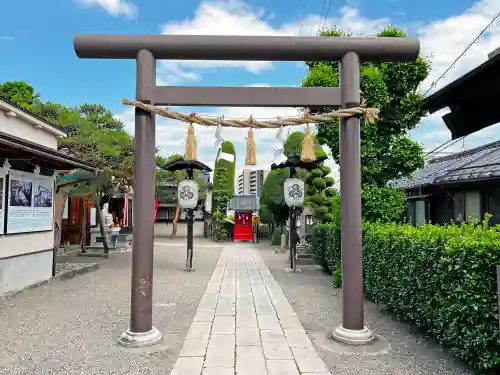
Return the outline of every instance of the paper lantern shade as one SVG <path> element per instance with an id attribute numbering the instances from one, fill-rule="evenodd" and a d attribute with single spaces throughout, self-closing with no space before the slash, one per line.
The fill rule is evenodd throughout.
<path id="1" fill-rule="evenodd" d="M 199 187 L 197 182 L 193 180 L 182 180 L 178 185 L 178 195 L 177 197 L 178 203 L 181 208 L 192 209 L 196 207 L 198 202 L 199 191 Z"/>
<path id="2" fill-rule="evenodd" d="M 304 188 L 305 188 L 303 180 L 296 178 L 287 178 L 284 183 L 284 191 L 285 203 L 290 207 L 302 207 L 304 200 Z"/>

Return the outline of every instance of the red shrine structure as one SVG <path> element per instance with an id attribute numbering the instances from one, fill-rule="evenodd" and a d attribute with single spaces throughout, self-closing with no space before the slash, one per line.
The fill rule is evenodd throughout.
<path id="1" fill-rule="evenodd" d="M 258 211 L 258 198 L 254 195 L 234 195 L 229 204 L 229 209 L 234 211 L 234 241 L 253 241 L 253 214 Z"/>

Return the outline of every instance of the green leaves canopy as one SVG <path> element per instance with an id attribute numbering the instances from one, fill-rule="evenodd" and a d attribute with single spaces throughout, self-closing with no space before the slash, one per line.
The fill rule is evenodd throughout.
<path id="1" fill-rule="evenodd" d="M 181 181 L 187 178 L 187 170 L 182 170 L 174 171 L 156 170 L 155 177 L 155 196 L 159 203 L 172 204 L 177 201 L 177 189 L 176 185 Z M 156 166 L 160 168 L 164 167 L 175 160 L 184 158 L 182 154 L 173 154 L 166 158 L 159 155 L 156 156 Z M 199 200 L 203 201 L 205 196 L 206 188 L 206 183 L 205 179 L 198 175 L 198 171 L 195 170 L 193 174 L 194 179 L 199 183 Z"/>
<path id="2" fill-rule="evenodd" d="M 115 178 L 115 182 L 119 185 L 133 185 L 133 138 L 124 129 L 123 123 L 114 117 L 111 111 L 98 104 L 84 104 L 76 107 L 72 107 L 41 100 L 39 95 L 30 84 L 20 81 L 0 83 L 0 96 L 43 118 L 48 122 L 60 128 L 67 133 L 68 137 L 59 139 L 58 149 L 63 149 L 75 157 L 100 169 L 109 169 Z"/>
<path id="3" fill-rule="evenodd" d="M 389 181 L 395 180 L 407 175 L 424 165 L 421 145 L 411 139 L 408 133 L 417 126 L 424 114 L 422 107 L 423 94 L 418 89 L 429 73 L 429 63 L 423 56 L 412 62 L 362 63 L 360 68 L 362 97 L 366 100 L 367 106 L 380 108 L 379 120 L 373 125 L 362 119 L 361 136 L 361 157 L 362 183 L 366 190 L 385 187 Z M 337 87 L 339 83 L 339 63 L 335 61 L 307 62 L 309 72 L 301 84 L 306 87 Z M 318 124 L 316 137 L 320 143 L 329 147 L 335 160 L 339 163 L 339 122 Z M 388 25 L 377 36 L 392 37 L 401 37 L 406 36 L 403 30 Z M 330 36 L 346 35 L 341 30 L 324 30 L 321 35 Z M 369 206 L 365 206 L 365 214 L 371 217 L 376 217 L 376 212 L 366 210 Z M 314 108 L 315 111 L 327 111 L 329 108 Z M 395 205 L 402 208 L 401 201 Z M 365 195 L 365 201 L 370 198 Z M 392 197 L 397 198 L 397 193 Z"/>

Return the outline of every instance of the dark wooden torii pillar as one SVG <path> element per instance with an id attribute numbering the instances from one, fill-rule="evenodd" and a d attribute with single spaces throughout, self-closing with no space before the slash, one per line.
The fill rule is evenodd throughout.
<path id="1" fill-rule="evenodd" d="M 113 59 L 135 59 L 137 63 L 136 100 L 155 105 L 211 106 L 296 107 L 333 107 L 352 108 L 360 105 L 360 61 L 414 60 L 419 55 L 420 45 L 418 39 L 409 38 L 357 37 L 291 37 L 269 36 L 171 35 L 76 35 L 74 39 L 75 52 L 79 58 Z M 135 108 L 135 134 L 134 205 L 135 221 L 134 229 L 130 328 L 121 336 L 120 343 L 126 346 L 146 346 L 161 341 L 162 335 L 152 324 L 153 246 L 154 167 L 155 163 L 155 115 L 141 109 Z M 156 59 L 201 60 L 293 61 L 341 61 L 340 88 L 186 87 L 156 86 Z M 364 325 L 361 215 L 360 162 L 360 120 L 356 116 L 340 120 L 341 237 L 343 288 L 343 323 L 332 332 L 335 340 L 351 344 L 366 344 L 374 338 L 373 333 Z"/>

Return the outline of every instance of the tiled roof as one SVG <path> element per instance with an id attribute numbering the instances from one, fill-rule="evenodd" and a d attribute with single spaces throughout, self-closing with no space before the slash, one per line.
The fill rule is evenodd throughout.
<path id="1" fill-rule="evenodd" d="M 417 170 L 409 177 L 404 178 L 395 182 L 394 186 L 399 188 L 408 189 L 415 188 L 427 185 L 449 183 L 459 181 L 468 181 L 487 178 L 500 177 L 500 141 L 484 145 L 476 148 L 431 160 L 424 168 Z"/>

